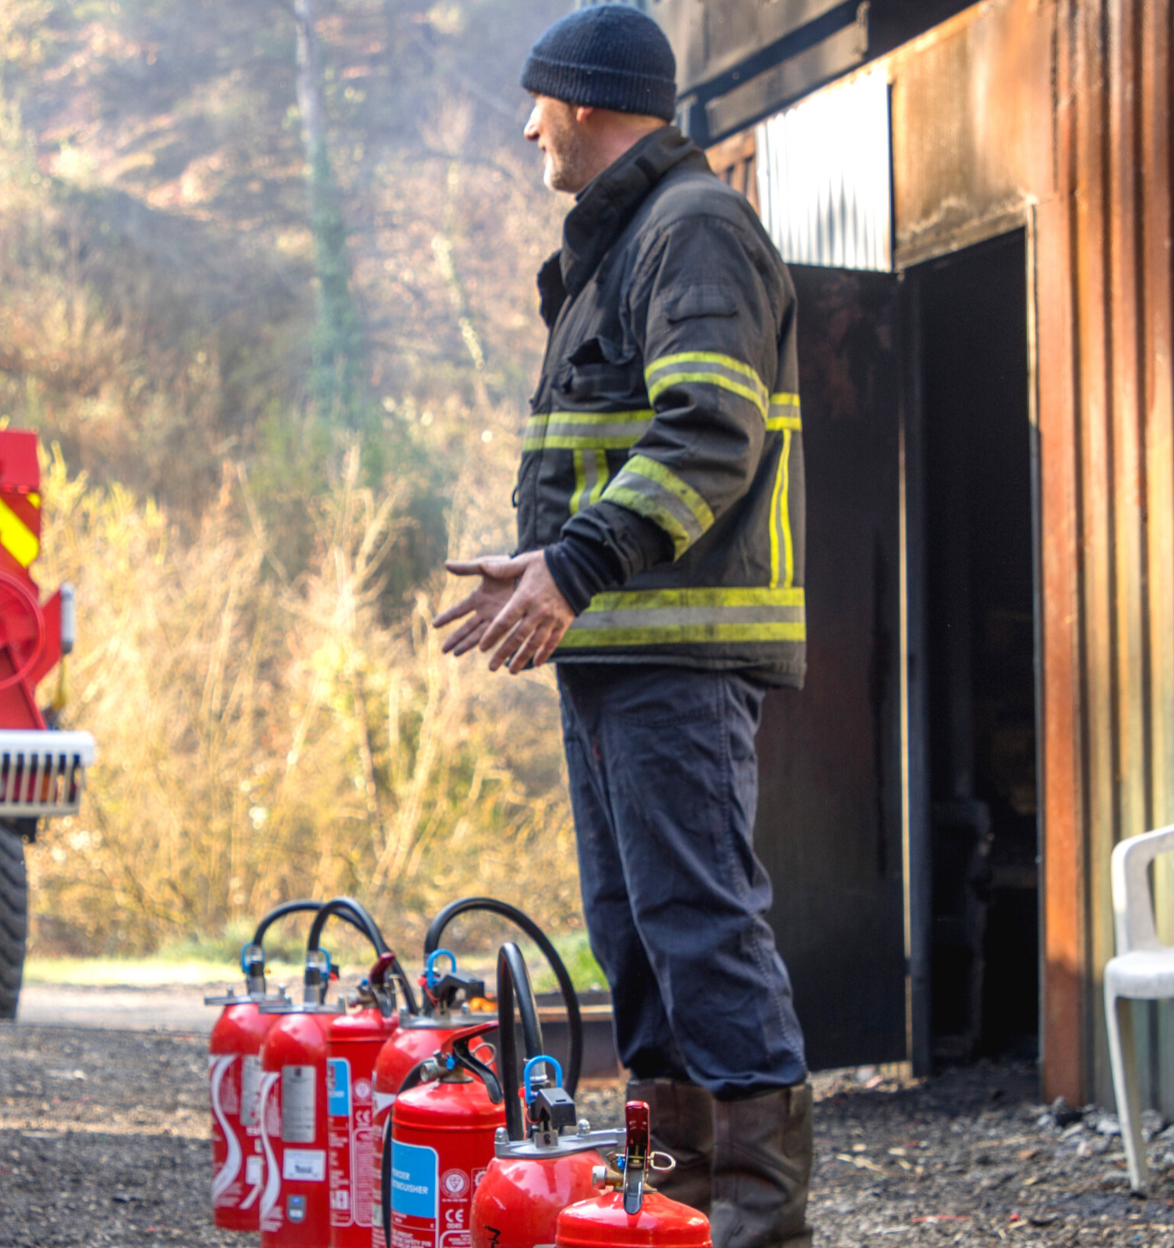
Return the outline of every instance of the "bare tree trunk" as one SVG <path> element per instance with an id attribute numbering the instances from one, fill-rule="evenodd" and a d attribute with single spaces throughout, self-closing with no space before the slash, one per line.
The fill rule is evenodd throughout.
<path id="1" fill-rule="evenodd" d="M 297 70 L 296 91 L 304 143 L 311 168 L 320 150 L 325 150 L 326 141 L 325 122 L 325 109 L 321 85 L 322 81 L 319 47 L 316 29 L 316 0 L 294 0 L 294 10 L 297 27 Z"/>
<path id="2" fill-rule="evenodd" d="M 366 377 L 366 348 L 365 337 L 351 290 L 351 270 L 345 221 L 330 162 L 320 48 L 316 27 L 317 0 L 293 0 L 297 31 L 296 93 L 309 172 L 311 221 L 316 247 L 316 267 L 319 284 L 319 315 L 313 342 L 313 388 L 319 415 L 333 423 L 360 430 L 365 422 L 368 406 L 364 401 Z"/>

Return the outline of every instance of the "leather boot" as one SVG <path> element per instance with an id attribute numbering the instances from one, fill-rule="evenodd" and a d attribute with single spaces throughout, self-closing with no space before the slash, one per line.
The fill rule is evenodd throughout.
<path id="1" fill-rule="evenodd" d="M 649 1177 L 655 1190 L 708 1216 L 711 1206 L 714 1098 L 707 1090 L 691 1083 L 669 1079 L 630 1081 L 626 1099 L 644 1101 L 650 1106 L 651 1148 L 670 1154 L 676 1161 L 676 1168 L 670 1172 L 654 1172 Z"/>
<path id="2" fill-rule="evenodd" d="M 715 1101 L 714 1203 L 711 1214 L 713 1248 L 811 1248 L 812 1232 L 804 1219 L 813 1159 L 812 1089 L 809 1082 L 737 1100 Z"/>

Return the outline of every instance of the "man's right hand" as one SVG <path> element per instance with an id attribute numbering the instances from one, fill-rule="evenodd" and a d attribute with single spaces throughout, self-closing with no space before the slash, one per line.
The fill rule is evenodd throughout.
<path id="1" fill-rule="evenodd" d="M 507 664 L 510 674 L 517 675 L 529 665 L 540 666 L 549 660 L 576 616 L 550 574 L 542 549 L 507 558 L 491 557 L 468 562 L 452 561 L 445 564 L 450 573 L 460 576 L 479 575 L 482 579 L 479 589 L 434 619 L 434 627 L 442 627 L 466 616 L 472 616 L 444 643 L 443 652 L 460 655 L 475 647 L 486 651 L 498 647 L 488 663 L 492 672 Z"/>

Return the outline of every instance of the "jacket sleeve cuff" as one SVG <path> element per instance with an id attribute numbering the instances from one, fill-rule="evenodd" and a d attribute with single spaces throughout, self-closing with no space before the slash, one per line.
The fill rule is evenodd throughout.
<path id="1" fill-rule="evenodd" d="M 638 574 L 658 564 L 671 562 L 674 557 L 672 539 L 655 522 L 623 506 L 602 500 L 571 517 L 562 528 L 562 537 L 574 534 L 606 547 L 617 569 L 618 579 L 610 588 L 617 588 Z"/>
<path id="2" fill-rule="evenodd" d="M 594 595 L 616 587 L 623 583 L 617 561 L 605 545 L 591 538 L 575 533 L 566 533 L 566 529 L 558 541 L 543 550 L 547 567 L 560 592 L 577 616 L 586 609 Z"/>

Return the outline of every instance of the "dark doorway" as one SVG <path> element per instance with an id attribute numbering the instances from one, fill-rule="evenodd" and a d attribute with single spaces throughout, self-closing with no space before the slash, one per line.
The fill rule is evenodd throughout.
<path id="1" fill-rule="evenodd" d="M 915 284 L 920 366 L 925 631 L 928 677 L 926 749 L 932 870 L 931 1013 L 932 1052 L 938 1061 L 964 1061 L 980 1054 L 1035 1054 L 1038 1022 L 1037 810 L 1032 445 L 1029 403 L 1025 235 L 1016 233 L 922 266 L 909 275 Z"/>

